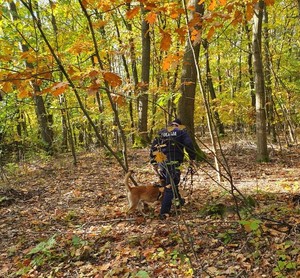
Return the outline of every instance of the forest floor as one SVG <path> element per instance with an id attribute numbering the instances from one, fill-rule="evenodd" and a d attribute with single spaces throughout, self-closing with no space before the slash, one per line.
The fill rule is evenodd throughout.
<path id="1" fill-rule="evenodd" d="M 193 176 L 187 173 L 187 165 L 183 165 L 182 176 L 187 178 L 180 185 L 186 200 L 186 205 L 179 211 L 163 221 L 157 217 L 158 209 L 145 218 L 137 213 L 126 217 L 125 212 L 128 205 L 125 189 L 123 184 L 124 174 L 113 158 L 106 154 L 101 150 L 78 154 L 78 165 L 74 166 L 70 154 L 13 165 L 8 165 L 0 183 L 0 277 L 202 277 L 300 277 L 300 151 L 297 147 L 281 150 L 271 149 L 271 162 L 258 164 L 255 160 L 255 149 L 250 143 L 242 142 L 228 145 L 224 150 L 233 178 L 233 184 L 254 208 L 241 204 L 240 211 L 241 221 L 234 211 L 234 199 L 230 191 L 231 185 L 226 182 L 218 184 L 216 172 L 207 162 L 199 163 Z M 157 180 L 148 162 L 148 150 L 130 150 L 129 164 L 135 172 L 134 177 L 139 184 L 154 184 Z M 236 196 L 240 199 L 240 195 L 234 190 Z"/>

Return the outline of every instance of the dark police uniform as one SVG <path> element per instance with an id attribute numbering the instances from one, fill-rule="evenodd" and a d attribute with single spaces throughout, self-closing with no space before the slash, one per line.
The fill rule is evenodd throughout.
<path id="1" fill-rule="evenodd" d="M 196 156 L 192 140 L 186 130 L 180 128 L 181 122 L 178 118 L 171 123 L 169 128 L 161 130 L 158 135 L 154 140 L 151 147 L 150 152 L 151 163 L 158 166 L 158 171 L 162 184 L 165 188 L 160 213 L 162 217 L 170 212 L 173 197 L 175 192 L 175 198 L 179 200 L 180 204 L 183 205 L 184 201 L 181 197 L 178 190 L 178 185 L 180 181 L 180 171 L 179 167 L 184 159 L 184 149 L 188 153 L 190 160 L 194 160 Z M 166 161 L 156 161 L 155 155 L 156 156 L 157 152 L 163 153 L 166 157 Z"/>

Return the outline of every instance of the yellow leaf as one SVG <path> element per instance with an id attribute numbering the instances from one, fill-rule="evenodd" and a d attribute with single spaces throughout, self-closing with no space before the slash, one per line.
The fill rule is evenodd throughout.
<path id="1" fill-rule="evenodd" d="M 159 151 L 155 151 L 154 153 L 153 151 L 153 155 L 155 155 L 155 161 L 159 163 L 162 162 L 166 161 L 167 159 L 166 155 L 163 153 Z"/>

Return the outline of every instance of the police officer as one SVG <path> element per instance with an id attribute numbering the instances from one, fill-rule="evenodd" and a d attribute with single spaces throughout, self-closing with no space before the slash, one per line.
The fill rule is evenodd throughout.
<path id="1" fill-rule="evenodd" d="M 196 155 L 192 140 L 187 132 L 183 127 L 180 119 L 176 119 L 171 122 L 167 128 L 163 129 L 159 132 L 157 137 L 153 140 L 150 151 L 150 160 L 155 170 L 159 175 L 162 184 L 165 188 L 160 211 L 160 218 L 164 220 L 171 210 L 172 201 L 175 194 L 175 198 L 178 203 L 177 205 L 182 206 L 185 202 L 183 198 L 179 195 L 178 185 L 180 181 L 180 171 L 179 167 L 184 159 L 184 149 L 187 153 L 192 165 Z"/>

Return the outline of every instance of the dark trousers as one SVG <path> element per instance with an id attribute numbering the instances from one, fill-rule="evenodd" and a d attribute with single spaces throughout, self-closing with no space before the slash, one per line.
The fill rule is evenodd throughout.
<path id="1" fill-rule="evenodd" d="M 171 209 L 173 197 L 175 193 L 175 198 L 180 200 L 181 201 L 181 197 L 179 193 L 178 186 L 178 185 L 180 181 L 180 177 L 181 173 L 179 168 L 180 164 L 179 162 L 166 162 L 159 165 L 159 172 L 161 180 L 165 188 L 162 201 L 160 213 L 161 215 L 169 213 Z"/>

